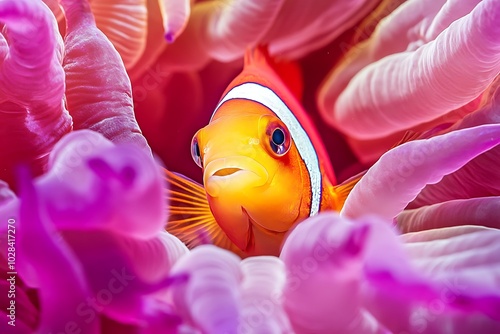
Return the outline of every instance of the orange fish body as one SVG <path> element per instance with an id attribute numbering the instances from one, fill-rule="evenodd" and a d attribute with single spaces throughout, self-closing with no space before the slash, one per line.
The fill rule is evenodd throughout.
<path id="1" fill-rule="evenodd" d="M 324 210 L 340 210 L 346 195 L 355 182 L 338 187 L 333 186 L 336 181 L 323 144 L 301 105 L 288 89 L 271 67 L 269 58 L 260 48 L 246 52 L 244 69 L 227 88 L 213 114 L 209 124 L 196 133 L 192 142 L 192 154 L 195 161 L 203 170 L 203 187 L 178 175 L 167 171 L 167 179 L 170 184 L 170 214 L 166 229 L 191 247 L 206 241 L 231 250 L 243 257 L 254 255 L 278 255 L 281 244 L 287 232 L 297 223 Z"/>

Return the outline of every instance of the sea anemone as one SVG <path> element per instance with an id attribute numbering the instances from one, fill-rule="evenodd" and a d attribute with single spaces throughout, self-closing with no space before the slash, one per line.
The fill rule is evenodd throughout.
<path id="1" fill-rule="evenodd" d="M 500 332 L 500 222 L 499 213 L 500 179 L 500 95 L 497 89 L 500 70 L 500 5 L 498 1 L 395 1 L 318 1 L 307 3 L 289 0 L 238 1 L 136 0 L 0 0 L 0 118 L 0 221 L 1 333 L 495 333 Z M 245 258 L 210 244 L 189 249 L 174 235 L 166 233 L 167 201 L 163 166 L 200 180 L 201 176 L 190 156 L 189 145 L 195 130 L 206 124 L 223 90 L 241 68 L 245 49 L 266 44 L 271 56 L 287 64 L 302 81 L 289 88 L 301 99 L 324 140 L 340 182 L 366 169 L 339 212 L 323 212 L 296 225 L 286 237 L 279 256 L 264 255 Z M 290 72 L 280 73 L 286 84 Z"/>

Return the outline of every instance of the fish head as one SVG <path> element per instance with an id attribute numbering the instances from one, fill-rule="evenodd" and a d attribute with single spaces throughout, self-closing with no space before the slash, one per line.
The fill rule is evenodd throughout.
<path id="1" fill-rule="evenodd" d="M 217 222 L 233 243 L 244 252 L 258 254 L 279 253 L 280 244 L 285 234 L 295 222 L 308 216 L 307 201 L 309 182 L 305 168 L 288 129 L 283 122 L 264 106 L 255 102 L 241 99 L 228 101 L 218 110 L 208 125 L 197 132 L 193 138 L 191 148 L 193 159 L 203 170 L 203 182 L 210 208 Z"/>

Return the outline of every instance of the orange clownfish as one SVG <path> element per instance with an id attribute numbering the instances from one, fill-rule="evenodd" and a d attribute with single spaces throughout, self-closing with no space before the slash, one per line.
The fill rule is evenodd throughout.
<path id="1" fill-rule="evenodd" d="M 203 186 L 178 174 L 167 171 L 169 207 L 169 216 L 166 228 L 191 248 L 206 241 L 230 250 L 243 257 L 255 255 L 279 255 L 281 244 L 287 232 L 297 223 L 324 210 L 340 210 L 347 195 L 358 179 L 353 180 L 337 187 L 333 186 L 336 181 L 324 147 L 316 131 L 301 105 L 274 71 L 269 57 L 261 48 L 246 52 L 244 68 L 225 91 L 213 114 L 209 124 L 197 132 L 193 137 L 191 151 L 194 160 L 203 170 Z"/>

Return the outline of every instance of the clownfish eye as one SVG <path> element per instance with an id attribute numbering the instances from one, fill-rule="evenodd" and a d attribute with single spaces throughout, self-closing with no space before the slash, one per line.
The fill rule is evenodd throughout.
<path id="1" fill-rule="evenodd" d="M 286 128 L 279 124 L 271 124 L 268 133 L 269 139 L 269 143 L 272 150 L 276 155 L 281 156 L 285 155 L 288 151 L 290 149 L 291 143 L 289 134 Z"/>
<path id="2" fill-rule="evenodd" d="M 277 128 L 273 131 L 271 139 L 274 145 L 279 146 L 284 144 L 285 140 L 285 135 L 282 129 L 278 128 Z"/>
<path id="3" fill-rule="evenodd" d="M 191 154 L 194 161 L 199 167 L 202 167 L 202 164 L 201 153 L 198 141 L 196 136 L 194 136 L 191 143 Z"/>

